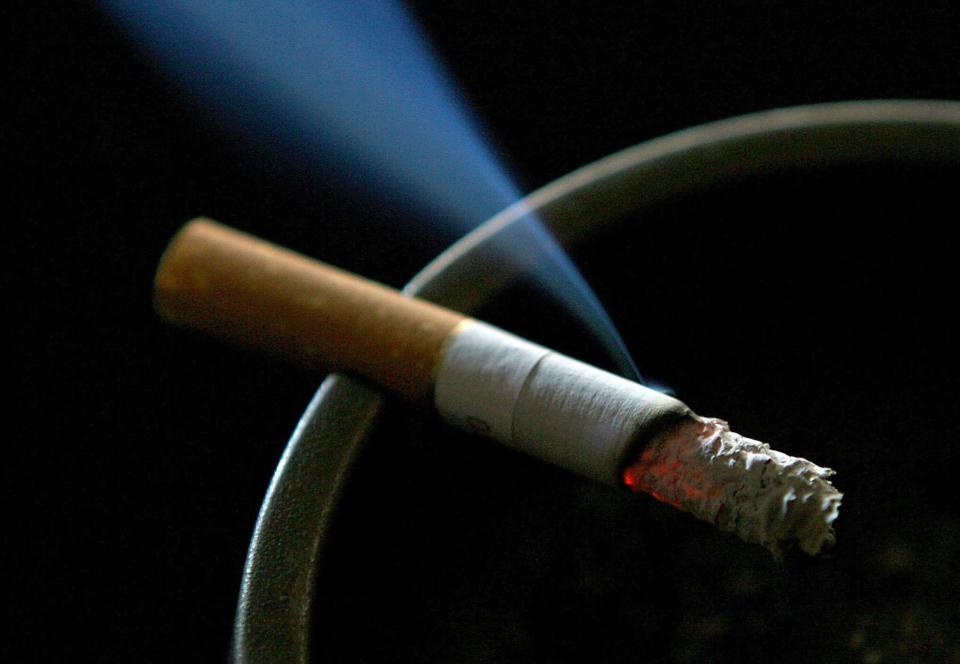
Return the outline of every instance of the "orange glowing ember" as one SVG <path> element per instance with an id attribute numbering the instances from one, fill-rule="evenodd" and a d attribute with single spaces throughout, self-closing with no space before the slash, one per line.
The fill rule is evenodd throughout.
<path id="1" fill-rule="evenodd" d="M 722 487 L 712 486 L 708 478 L 694 467 L 684 464 L 681 459 L 666 457 L 658 452 L 662 447 L 654 444 L 647 447 L 638 459 L 621 473 L 623 481 L 632 491 L 647 493 L 657 500 L 686 511 L 692 507 L 700 506 L 721 496 L 723 492 Z M 682 439 L 696 440 L 705 433 L 705 428 L 702 424 L 689 427 L 681 427 L 669 433 L 669 438 L 677 440 Z M 718 514 L 723 512 L 725 506 L 720 504 Z"/>

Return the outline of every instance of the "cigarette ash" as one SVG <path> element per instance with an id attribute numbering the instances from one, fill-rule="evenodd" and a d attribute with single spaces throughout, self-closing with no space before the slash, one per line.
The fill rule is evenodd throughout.
<path id="1" fill-rule="evenodd" d="M 808 555 L 816 555 L 834 543 L 833 521 L 837 518 L 842 497 L 829 480 L 835 471 L 771 449 L 769 445 L 732 432 L 724 420 L 694 417 L 663 434 L 644 448 L 639 459 L 624 471 L 624 482 L 634 490 L 646 492 L 658 499 L 737 535 L 746 542 L 762 544 L 779 557 L 786 548 L 795 544 Z"/>

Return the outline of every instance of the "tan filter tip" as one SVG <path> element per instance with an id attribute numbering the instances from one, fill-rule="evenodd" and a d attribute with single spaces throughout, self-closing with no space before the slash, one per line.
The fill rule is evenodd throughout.
<path id="1" fill-rule="evenodd" d="M 445 340 L 464 316 L 429 303 L 403 296 L 397 291 L 203 218 L 190 221 L 174 238 L 162 258 L 155 279 L 154 301 L 157 312 L 170 322 L 203 330 L 234 342 L 284 357 L 307 369 L 347 371 L 368 379 L 413 400 L 427 400 Z"/>

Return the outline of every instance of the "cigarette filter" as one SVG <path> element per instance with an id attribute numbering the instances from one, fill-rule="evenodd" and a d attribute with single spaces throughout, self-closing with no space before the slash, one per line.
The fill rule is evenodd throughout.
<path id="1" fill-rule="evenodd" d="M 205 219 L 195 219 L 178 232 L 162 258 L 155 280 L 155 307 L 164 319 L 289 359 L 306 369 L 343 371 L 365 378 L 411 401 L 430 404 L 445 422 L 600 481 L 644 492 L 778 553 L 793 542 L 812 556 L 833 540 L 833 527 L 842 497 L 829 480 L 834 471 L 770 449 L 769 445 L 734 434 L 722 420 L 698 417 L 681 401 L 434 304 L 404 296 L 391 289 Z"/>

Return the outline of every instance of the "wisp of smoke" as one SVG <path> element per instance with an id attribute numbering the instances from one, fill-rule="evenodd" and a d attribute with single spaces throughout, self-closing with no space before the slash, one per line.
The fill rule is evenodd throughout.
<path id="1" fill-rule="evenodd" d="M 520 192 L 483 137 L 478 125 L 416 24 L 396 0 L 102 0 L 105 4 L 173 76 L 231 125 L 260 142 L 317 165 L 324 174 L 363 193 L 409 209 L 439 232 L 456 238 L 522 197 Z M 523 267 L 528 276 L 592 330 L 625 375 L 639 377 L 620 335 L 592 290 L 548 230 L 528 214 L 499 252 L 504 260 Z"/>

